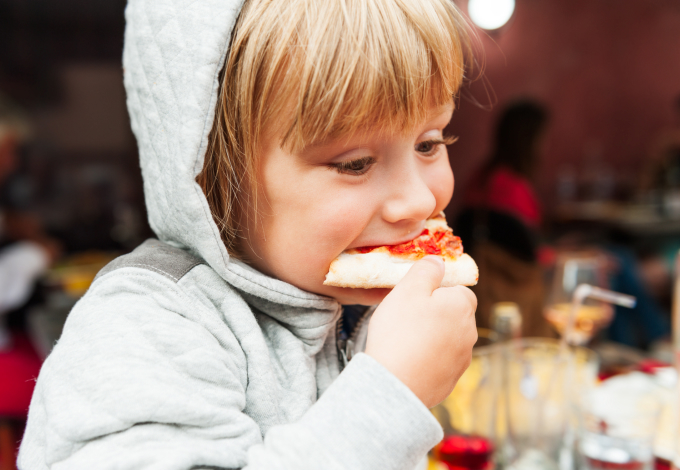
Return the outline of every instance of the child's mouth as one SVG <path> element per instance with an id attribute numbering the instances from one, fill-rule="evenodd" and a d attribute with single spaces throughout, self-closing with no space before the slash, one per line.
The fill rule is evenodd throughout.
<path id="1" fill-rule="evenodd" d="M 423 220 L 416 228 L 408 231 L 403 237 L 397 238 L 385 238 L 376 240 L 374 239 L 370 239 L 358 246 L 349 246 L 346 250 L 352 249 L 357 250 L 364 250 L 369 248 L 373 248 L 381 246 L 393 246 L 403 244 L 411 241 L 423 234 L 425 223 Z"/>

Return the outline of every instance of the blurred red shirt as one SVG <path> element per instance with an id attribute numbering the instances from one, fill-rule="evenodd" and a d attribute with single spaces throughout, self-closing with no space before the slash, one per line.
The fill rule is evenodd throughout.
<path id="1" fill-rule="evenodd" d="M 464 199 L 464 207 L 483 207 L 493 210 L 510 214 L 518 218 L 528 226 L 537 229 L 541 223 L 541 208 L 533 188 L 528 179 L 506 167 L 498 167 L 489 175 L 486 185 L 483 180 L 483 174 L 479 173 L 474 177 Z"/>

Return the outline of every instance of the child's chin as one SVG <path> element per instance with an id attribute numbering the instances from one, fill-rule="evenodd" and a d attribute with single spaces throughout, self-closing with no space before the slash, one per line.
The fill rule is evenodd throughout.
<path id="1" fill-rule="evenodd" d="M 377 289 L 363 289 L 341 288 L 333 288 L 337 291 L 334 296 L 341 304 L 348 305 L 356 304 L 361 305 L 366 305 L 368 306 L 380 303 L 391 290 L 383 288 Z"/>

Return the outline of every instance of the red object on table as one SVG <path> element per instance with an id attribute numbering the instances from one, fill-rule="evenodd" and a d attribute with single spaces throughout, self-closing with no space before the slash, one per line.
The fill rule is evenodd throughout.
<path id="1" fill-rule="evenodd" d="M 598 375 L 599 380 L 603 381 L 614 376 L 630 373 L 632 371 L 637 371 L 652 375 L 656 373 L 657 369 L 669 367 L 672 365 L 665 362 L 654 359 L 645 359 L 633 365 L 615 367 L 600 371 Z"/>
<path id="2" fill-rule="evenodd" d="M 477 436 L 455 435 L 445 437 L 442 441 L 435 449 L 435 456 L 451 470 L 489 470 L 493 468 L 493 464 L 491 459 L 493 452 L 493 445 L 488 439 Z"/>
<path id="3" fill-rule="evenodd" d="M 0 351 L 0 418 L 10 418 L 25 419 L 28 413 L 28 409 L 35 385 L 35 381 L 40 370 L 42 362 L 25 335 L 21 334 L 12 334 L 12 344 L 9 349 Z"/>
<path id="4" fill-rule="evenodd" d="M 655 457 L 654 464 L 654 466 L 655 470 L 671 470 L 671 462 L 668 460 L 659 457 Z"/>
<path id="5" fill-rule="evenodd" d="M 637 367 L 638 370 L 644 373 L 650 374 L 654 374 L 657 369 L 662 368 L 670 367 L 672 365 L 665 362 L 654 359 L 645 359 L 638 364 Z"/>

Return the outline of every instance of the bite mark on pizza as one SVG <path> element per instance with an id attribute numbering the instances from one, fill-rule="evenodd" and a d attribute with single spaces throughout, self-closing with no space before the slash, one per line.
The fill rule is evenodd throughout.
<path id="1" fill-rule="evenodd" d="M 394 245 L 373 246 L 350 249 L 343 252 L 331 264 L 323 285 L 354 288 L 392 288 L 403 278 L 414 263 L 428 255 L 439 255 L 445 260 L 445 274 L 440 287 L 449 287 L 457 285 L 471 286 L 476 284 L 478 279 L 478 267 L 470 256 L 464 253 L 460 238 L 455 236 L 447 224 L 444 215 L 440 214 L 426 221 L 424 229 L 419 236 L 405 243 Z"/>

